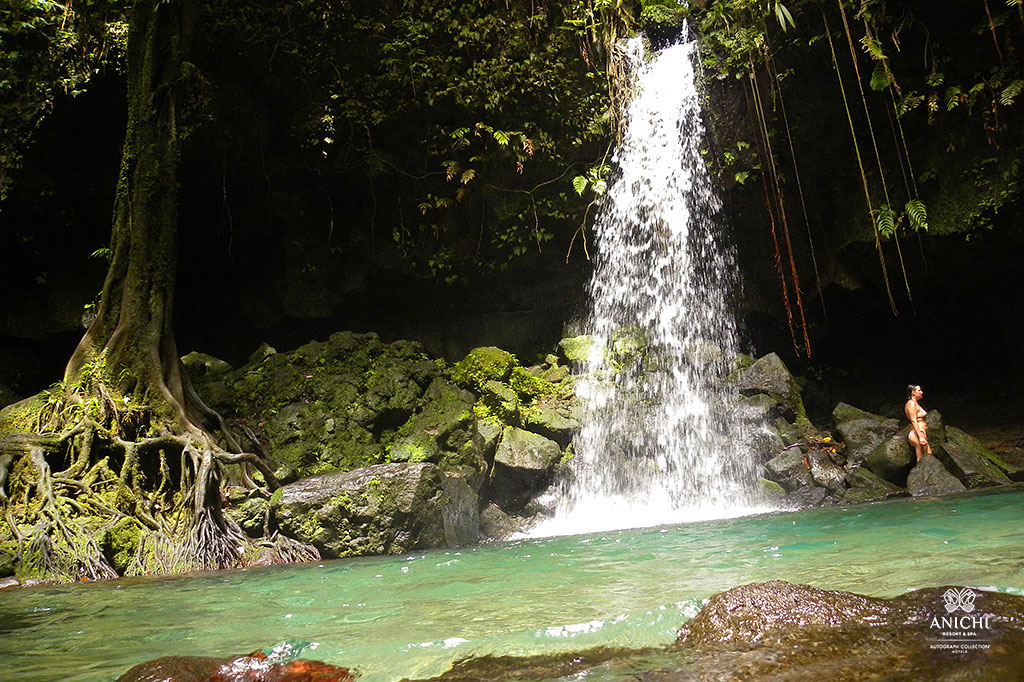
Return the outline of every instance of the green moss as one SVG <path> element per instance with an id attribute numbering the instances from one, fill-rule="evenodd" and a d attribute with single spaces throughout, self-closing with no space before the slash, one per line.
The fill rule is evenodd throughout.
<path id="1" fill-rule="evenodd" d="M 134 519 L 125 517 L 106 530 L 102 544 L 104 553 L 114 569 L 124 576 L 135 557 L 141 540 L 142 528 Z"/>
<path id="2" fill-rule="evenodd" d="M 531 402 L 543 397 L 556 395 L 558 391 L 554 384 L 531 374 L 525 368 L 517 367 L 512 370 L 509 380 L 509 386 L 526 401 Z"/>
<path id="3" fill-rule="evenodd" d="M 594 345 L 594 340 L 592 336 L 588 335 L 581 335 L 581 336 L 565 338 L 559 342 L 559 346 L 565 358 L 573 363 L 582 364 L 588 361 L 590 352 Z"/>
<path id="4" fill-rule="evenodd" d="M 457 384 L 478 390 L 487 380 L 506 381 L 514 368 L 519 365 L 514 355 L 497 347 L 480 347 L 470 351 L 452 370 L 452 378 Z"/>
<path id="5" fill-rule="evenodd" d="M 30 397 L 7 406 L 0 410 L 0 433 L 9 432 L 31 432 L 36 430 L 36 423 L 40 413 L 50 400 L 50 391 L 44 391 Z"/>

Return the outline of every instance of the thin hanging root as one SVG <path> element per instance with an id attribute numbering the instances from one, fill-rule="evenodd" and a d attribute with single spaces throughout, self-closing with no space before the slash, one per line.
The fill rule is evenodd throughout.
<path id="1" fill-rule="evenodd" d="M 875 239 L 875 245 L 880 264 L 887 297 L 894 316 L 899 314 L 893 297 L 887 268 L 872 204 L 865 171 L 847 98 L 828 22 L 823 8 L 820 8 L 825 29 L 825 34 L 828 40 L 834 68 L 837 77 L 857 161 L 863 188 Z M 841 4 L 841 0 L 837 1 L 845 23 L 846 16 Z M 858 64 L 854 59 L 855 70 Z M 859 68 L 857 78 L 859 84 Z"/>

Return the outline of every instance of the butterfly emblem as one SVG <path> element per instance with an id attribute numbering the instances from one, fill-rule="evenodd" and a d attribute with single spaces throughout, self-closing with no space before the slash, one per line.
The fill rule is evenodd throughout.
<path id="1" fill-rule="evenodd" d="M 975 607 L 974 602 L 976 595 L 972 589 L 966 587 L 959 590 L 952 588 L 946 591 L 943 595 L 947 612 L 952 613 L 959 609 L 967 613 L 972 612 Z"/>

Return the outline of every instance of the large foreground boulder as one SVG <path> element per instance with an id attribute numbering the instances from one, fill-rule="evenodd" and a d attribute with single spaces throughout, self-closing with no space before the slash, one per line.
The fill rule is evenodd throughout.
<path id="1" fill-rule="evenodd" d="M 434 464 L 421 462 L 380 464 L 347 472 L 329 472 L 309 477 L 284 486 L 275 493 L 271 501 L 272 520 L 282 532 L 317 548 L 325 558 L 379 554 L 396 554 L 415 549 L 426 549 L 464 542 L 467 537 L 476 535 L 476 530 L 465 526 L 474 523 L 477 499 L 470 486 L 446 480 L 445 474 Z"/>
<path id="2" fill-rule="evenodd" d="M 671 680 L 757 680 L 761 682 L 807 680 L 1019 680 L 1024 669 L 1019 652 L 1024 649 L 1024 597 L 949 586 L 917 590 L 888 600 L 776 581 L 737 587 L 716 595 L 681 630 L 679 641 L 689 658 L 669 674 L 655 674 L 642 678 L 649 682 L 667 682 Z M 950 605 L 970 607 L 950 613 Z M 666 673 L 673 665 L 658 664 Z"/>
<path id="3" fill-rule="evenodd" d="M 909 426 L 879 444 L 864 460 L 863 465 L 869 470 L 881 478 L 897 486 L 906 486 L 907 476 L 915 465 L 916 457 L 913 447 L 908 440 Z"/>

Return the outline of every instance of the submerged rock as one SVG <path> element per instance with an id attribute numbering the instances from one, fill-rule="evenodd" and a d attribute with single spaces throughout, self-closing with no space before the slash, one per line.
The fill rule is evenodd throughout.
<path id="1" fill-rule="evenodd" d="M 250 654 L 225 659 L 195 656 L 170 656 L 160 658 L 137 665 L 119 677 L 116 682 L 353 682 L 356 678 L 350 670 L 313 660 L 298 659 L 285 662 L 276 662 L 260 651 Z"/>
<path id="2" fill-rule="evenodd" d="M 868 680 L 958 682 L 965 680 L 1020 680 L 1024 671 L 1020 651 L 1024 650 L 1024 597 L 951 586 L 921 589 L 889 600 L 776 581 L 739 586 L 711 597 L 701 611 L 681 629 L 677 643 L 668 647 L 633 650 L 603 648 L 527 657 L 485 656 L 457 661 L 446 673 L 429 679 L 434 682 L 508 682 L 524 680 L 581 679 L 636 680 L 644 682 L 818 682 L 825 680 Z M 966 643 L 947 642 L 950 618 L 947 604 L 970 604 L 971 611 L 958 611 L 954 621 L 968 634 Z"/>

